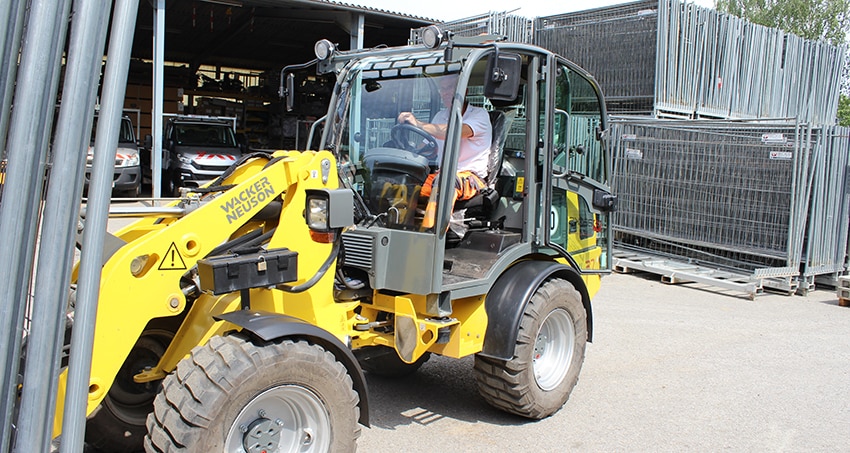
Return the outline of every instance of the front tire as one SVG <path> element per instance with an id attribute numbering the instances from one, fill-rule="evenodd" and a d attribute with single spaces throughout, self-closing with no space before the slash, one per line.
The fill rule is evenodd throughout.
<path id="1" fill-rule="evenodd" d="M 173 331 L 159 328 L 152 328 L 144 331 L 126 358 L 105 398 L 89 417 L 86 423 L 85 439 L 88 444 L 103 451 L 139 452 L 142 448 L 143 438 L 146 433 L 145 419 L 153 408 L 153 401 L 160 388 L 160 382 L 136 383 L 132 377 L 149 366 L 155 366 L 164 353 L 173 336 Z"/>
<path id="2" fill-rule="evenodd" d="M 586 314 L 578 291 L 567 281 L 560 279 L 553 279 L 546 282 L 535 292 L 525 309 L 520 324 L 513 357 L 507 361 L 476 355 L 475 359 L 474 372 L 479 392 L 488 403 L 495 407 L 527 418 L 542 419 L 559 410 L 568 399 L 577 381 L 584 358 L 587 335 Z"/>
<path id="3" fill-rule="evenodd" d="M 175 372 L 164 380 L 163 391 L 154 401 L 154 412 L 148 416 L 145 447 L 148 452 L 172 452 L 176 451 L 205 452 L 263 451 L 274 452 L 339 452 L 354 451 L 360 434 L 358 398 L 347 370 L 332 354 L 321 347 L 302 341 L 285 340 L 258 346 L 238 336 L 212 337 L 206 345 L 195 348 L 190 357 L 180 362 Z"/>
<path id="4" fill-rule="evenodd" d="M 163 171 L 162 184 L 161 189 L 163 197 L 175 197 L 179 196 L 179 189 L 180 183 L 177 171 L 172 169 L 167 169 L 169 170 Z"/>

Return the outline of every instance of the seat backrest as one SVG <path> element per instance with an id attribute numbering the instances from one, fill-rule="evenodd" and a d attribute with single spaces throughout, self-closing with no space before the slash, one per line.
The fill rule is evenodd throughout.
<path id="1" fill-rule="evenodd" d="M 495 183 L 499 175 L 503 154 L 504 145 L 513 120 L 516 114 L 513 109 L 507 113 L 498 110 L 494 110 L 489 112 L 492 131 L 492 141 L 488 163 L 486 182 L 488 187 L 492 187 Z"/>

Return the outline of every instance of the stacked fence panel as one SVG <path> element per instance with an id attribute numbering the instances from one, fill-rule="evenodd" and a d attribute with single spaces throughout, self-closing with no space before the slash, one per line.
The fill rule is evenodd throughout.
<path id="1" fill-rule="evenodd" d="M 591 72 L 600 84 L 605 95 L 609 111 L 617 113 L 647 113 L 652 112 L 655 86 L 657 2 L 650 0 L 568 14 L 537 18 L 535 22 L 535 44 L 560 54 Z"/>
<path id="2" fill-rule="evenodd" d="M 810 288 L 815 276 L 841 273 L 845 270 L 850 212 L 850 182 L 848 176 L 850 141 L 847 127 L 816 127 L 800 124 L 752 122 L 693 122 L 633 118 L 616 120 L 613 127 L 613 190 L 619 195 L 619 208 L 612 218 L 618 246 L 747 274 L 756 279 L 781 279 L 786 285 L 783 289 Z"/>
<path id="3" fill-rule="evenodd" d="M 457 37 L 473 37 L 483 35 L 494 35 L 505 38 L 512 42 L 531 43 L 533 38 L 533 23 L 530 19 L 507 12 L 491 12 L 474 16 L 440 24 L 443 29 L 451 32 Z M 409 41 L 413 43 L 421 42 L 420 29 L 412 29 Z"/>
<path id="4" fill-rule="evenodd" d="M 808 192 L 807 175 L 811 157 L 810 128 L 785 124 L 767 125 L 744 125 L 712 123 L 698 126 L 693 123 L 634 120 L 615 124 L 613 188 L 620 198 L 620 205 L 612 220 L 620 242 L 745 271 L 760 270 L 761 275 L 780 277 L 796 275 L 800 256 Z"/>
<path id="5" fill-rule="evenodd" d="M 757 118 L 792 118 L 812 124 L 833 124 L 837 108 L 837 97 L 846 49 L 822 42 L 803 39 L 776 29 L 753 24 L 743 19 L 676 0 L 659 0 L 658 5 L 658 58 L 656 72 L 655 113 L 659 116 L 709 117 L 734 119 Z"/>
<path id="6" fill-rule="evenodd" d="M 846 49 L 821 42 L 803 39 L 776 29 L 757 25 L 740 18 L 677 0 L 649 0 L 535 19 L 534 43 L 571 59 L 592 73 L 602 85 L 611 113 L 651 113 L 658 117 L 752 119 L 793 118 L 812 124 L 833 124 L 837 108 L 837 97 Z"/>
<path id="7" fill-rule="evenodd" d="M 848 227 L 850 223 L 850 184 L 848 170 L 850 163 L 850 128 L 831 126 L 818 131 L 817 154 L 814 158 L 811 178 L 812 186 L 803 262 L 801 267 L 802 281 L 808 287 L 814 283 L 813 277 L 840 274 L 845 270 L 847 257 Z"/>

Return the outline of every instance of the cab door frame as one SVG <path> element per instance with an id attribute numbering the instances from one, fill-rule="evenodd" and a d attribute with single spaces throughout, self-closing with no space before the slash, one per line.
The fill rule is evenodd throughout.
<path id="1" fill-rule="evenodd" d="M 611 164 L 610 151 L 606 146 L 605 139 L 608 133 L 608 123 L 607 112 L 600 86 L 591 75 L 570 61 L 553 55 L 544 69 L 545 90 L 544 105 L 540 106 L 542 115 L 542 127 L 540 156 L 543 170 L 541 185 L 543 201 L 542 206 L 549 206 L 549 212 L 541 212 L 539 216 L 540 228 L 538 235 L 546 246 L 568 261 L 581 274 L 609 274 L 612 267 L 612 231 L 609 213 L 616 207 L 616 196 L 612 195 L 610 187 Z M 591 138 L 599 142 L 599 149 L 597 167 L 598 175 L 587 175 L 569 168 L 570 153 L 581 151 L 566 146 L 577 132 L 570 129 L 569 120 L 573 112 L 558 110 L 557 88 L 564 69 L 584 80 L 592 90 L 598 104 L 599 120 Z M 560 218 L 553 200 L 556 190 L 563 190 L 568 194 L 575 194 L 578 200 L 584 200 L 586 206 L 593 213 L 592 226 L 597 236 L 604 241 L 598 262 L 598 268 L 593 268 L 584 263 L 580 264 L 568 250 L 569 238 L 564 245 L 553 240 L 553 227 L 568 224 L 570 218 L 579 218 L 578 212 L 567 212 L 565 218 Z M 556 129 L 559 115 L 565 124 Z M 565 162 L 562 166 L 555 163 L 562 157 Z M 566 210 L 570 205 L 565 198 L 563 202 Z"/>

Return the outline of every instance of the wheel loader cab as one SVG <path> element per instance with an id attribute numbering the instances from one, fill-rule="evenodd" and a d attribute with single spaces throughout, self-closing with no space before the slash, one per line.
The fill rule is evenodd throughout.
<path id="1" fill-rule="evenodd" d="M 563 255 L 568 262 L 570 247 L 591 250 L 578 267 L 589 270 L 605 270 L 608 243 L 606 214 L 590 206 L 593 196 L 564 195 L 564 186 L 577 187 L 567 174 L 555 179 L 552 174 L 563 169 L 563 157 L 556 155 L 567 135 L 590 151 L 581 158 L 585 168 L 574 168 L 573 177 L 592 168 L 597 173 L 589 175 L 606 194 L 607 163 L 599 137 L 583 132 L 581 127 L 604 130 L 604 106 L 592 82 L 577 83 L 585 75 L 572 72 L 573 85 L 558 86 L 558 95 L 550 97 L 551 80 L 540 74 L 561 72 L 547 55 L 530 50 L 482 45 L 474 48 L 455 48 L 451 56 L 443 51 L 422 51 L 402 56 L 368 56 L 349 63 L 338 75 L 339 81 L 322 144 L 339 155 L 341 181 L 357 194 L 357 228 L 343 234 L 343 270 L 359 281 L 368 281 L 373 289 L 432 295 L 453 291 L 480 291 L 514 261 L 535 252 L 538 244 L 555 244 L 546 254 Z M 492 138 L 484 186 L 475 197 L 452 204 L 454 188 L 454 175 L 458 169 L 463 113 L 467 105 L 484 108 L 490 115 Z M 419 122 L 428 123 L 445 107 L 439 88 L 456 79 L 445 141 L 398 120 L 401 112 L 411 112 Z M 430 175 L 438 175 L 428 198 L 421 191 Z M 571 125 L 552 112 L 566 108 L 571 114 Z M 564 239 L 581 230 L 582 242 L 569 243 Z M 428 207 L 436 206 L 435 220 L 425 223 Z M 595 119 L 578 111 L 580 107 L 595 114 Z M 586 225 L 591 225 L 592 234 L 588 237 Z M 590 92 L 576 92 L 578 85 Z"/>

